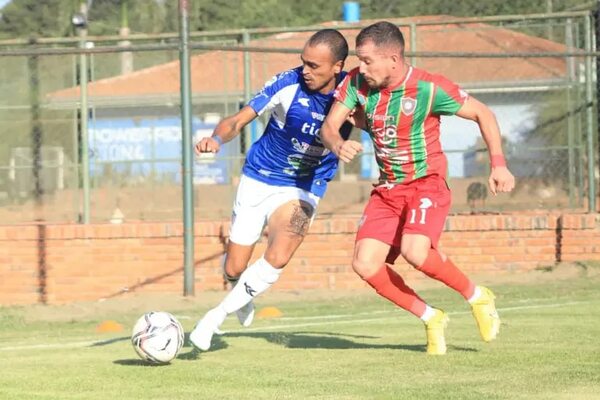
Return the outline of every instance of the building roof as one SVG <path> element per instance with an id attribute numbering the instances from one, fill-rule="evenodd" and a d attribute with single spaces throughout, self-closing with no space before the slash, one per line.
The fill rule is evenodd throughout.
<path id="1" fill-rule="evenodd" d="M 416 47 L 411 49 L 411 30 L 407 27 L 400 27 L 405 37 L 407 51 L 430 52 L 498 53 L 515 52 L 524 53 L 563 52 L 568 49 L 562 44 L 504 28 L 482 23 L 445 23 L 453 18 L 446 16 L 424 16 L 389 20 L 395 23 L 404 24 L 425 22 L 436 24 L 416 25 Z M 564 80 L 567 72 L 566 58 L 459 58 L 421 57 L 415 61 L 416 66 L 435 73 L 440 73 L 465 87 L 482 86 L 502 87 Z M 88 83 L 88 93 L 90 100 L 98 105 L 105 103 L 114 105 L 127 101 L 171 98 L 175 102 L 179 101 L 179 60 L 128 73 Z M 206 97 L 239 96 L 243 91 L 244 84 L 243 67 L 243 53 L 236 51 L 209 51 L 191 57 L 192 95 Z M 252 52 L 250 56 L 252 91 L 257 91 L 272 75 L 300 64 L 299 55 L 284 53 L 264 53 Z M 272 48 L 294 48 L 301 49 L 312 32 L 285 32 L 253 40 L 248 45 Z M 72 103 L 79 98 L 79 87 L 73 87 L 48 94 L 48 100 L 53 103 Z M 352 49 L 359 28 L 342 30 Z M 346 64 L 347 71 L 359 64 L 356 56 L 350 56 Z M 322 23 L 323 27 L 347 27 L 352 25 L 341 22 Z M 360 21 L 363 26 L 373 21 Z"/>

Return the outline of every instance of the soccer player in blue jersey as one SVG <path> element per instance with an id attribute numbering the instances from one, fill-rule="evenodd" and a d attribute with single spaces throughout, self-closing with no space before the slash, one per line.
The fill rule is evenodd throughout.
<path id="1" fill-rule="evenodd" d="M 303 240 L 315 215 L 316 208 L 338 166 L 338 158 L 323 146 L 318 132 L 333 102 L 333 91 L 346 74 L 342 71 L 349 48 L 344 37 L 334 29 L 323 29 L 311 36 L 305 45 L 301 56 L 302 66 L 281 73 L 272 78 L 254 98 L 236 114 L 221 120 L 210 137 L 202 139 L 195 147 L 196 153 L 219 152 L 220 146 L 238 136 L 246 125 L 265 112 L 271 113 L 267 127 L 259 140 L 253 144 L 247 155 L 234 205 L 224 273 L 233 288 L 219 305 L 206 313 L 190 334 L 190 341 L 199 349 L 208 351 L 213 336 L 229 314 L 235 312 L 242 326 L 250 326 L 254 315 L 253 299 L 273 285 L 278 279 L 283 269 Z M 266 224 L 269 233 L 266 251 L 258 260 L 248 266 L 255 245 Z M 348 138 L 352 126 L 347 123 L 341 130 L 343 136 Z"/>

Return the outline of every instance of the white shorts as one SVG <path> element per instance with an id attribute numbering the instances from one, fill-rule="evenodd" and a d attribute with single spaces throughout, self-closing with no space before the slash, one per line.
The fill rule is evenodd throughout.
<path id="1" fill-rule="evenodd" d="M 293 200 L 301 200 L 311 205 L 314 208 L 313 217 L 314 218 L 320 198 L 312 193 L 296 187 L 276 186 L 270 185 L 242 175 L 240 181 L 237 191 L 233 207 L 233 212 L 230 230 L 230 240 L 235 243 L 241 245 L 252 245 L 258 241 L 272 213 L 283 204 Z"/>

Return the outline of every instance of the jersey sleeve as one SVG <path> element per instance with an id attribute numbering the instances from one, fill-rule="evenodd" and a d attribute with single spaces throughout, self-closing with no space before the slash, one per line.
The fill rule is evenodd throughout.
<path id="1" fill-rule="evenodd" d="M 440 115 L 455 115 L 462 106 L 469 96 L 466 92 L 453 82 L 442 76 L 436 75 L 433 80 L 434 86 L 434 93 L 431 111 L 433 114 Z"/>
<path id="2" fill-rule="evenodd" d="M 276 75 L 266 82 L 264 86 L 247 104 L 259 115 L 272 110 L 275 107 L 282 101 L 282 94 L 298 87 L 297 75 L 295 70 L 289 70 Z"/>
<path id="3" fill-rule="evenodd" d="M 334 98 L 338 101 L 345 105 L 349 109 L 354 109 L 359 102 L 358 91 L 358 84 L 359 76 L 358 69 L 353 69 L 355 70 L 350 71 L 338 85 L 334 93 Z"/>

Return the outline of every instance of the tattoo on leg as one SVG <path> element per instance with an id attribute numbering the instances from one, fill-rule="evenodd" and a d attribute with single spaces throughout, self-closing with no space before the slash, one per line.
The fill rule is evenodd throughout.
<path id="1" fill-rule="evenodd" d="M 308 230 L 312 216 L 313 216 L 314 210 L 310 205 L 302 203 L 302 204 L 295 206 L 288 227 L 288 231 L 296 235 L 305 236 Z"/>

